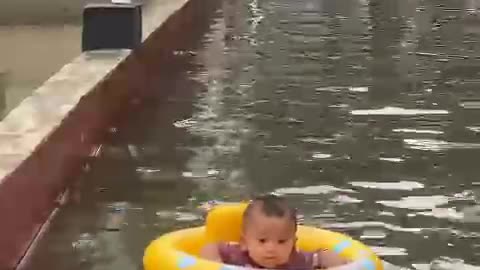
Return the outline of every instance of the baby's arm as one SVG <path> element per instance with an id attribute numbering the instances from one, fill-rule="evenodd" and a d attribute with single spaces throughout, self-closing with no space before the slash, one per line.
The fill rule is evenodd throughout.
<path id="1" fill-rule="evenodd" d="M 350 261 L 342 265 L 341 265 L 330 267 L 326 270 L 367 270 L 372 269 L 371 261 L 368 260 L 370 259 L 365 259 L 367 260 L 362 260 Z M 372 267 L 375 268 L 375 266 Z"/>
<path id="2" fill-rule="evenodd" d="M 218 244 L 209 244 L 205 246 L 204 246 L 200 252 L 200 257 L 210 260 L 220 262 L 222 261 L 219 250 L 219 248 Z"/>
<path id="3" fill-rule="evenodd" d="M 349 263 L 349 260 L 345 259 L 341 257 L 336 253 L 328 250 L 320 250 L 316 252 L 315 252 L 313 256 L 313 264 L 315 268 L 320 268 L 324 269 L 329 268 L 340 266 Z"/>

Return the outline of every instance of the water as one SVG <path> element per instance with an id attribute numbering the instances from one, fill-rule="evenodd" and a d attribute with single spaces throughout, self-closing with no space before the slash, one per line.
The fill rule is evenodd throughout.
<path id="1" fill-rule="evenodd" d="M 72 193 L 72 200 L 55 219 L 52 229 L 34 256 L 34 263 L 52 269 L 139 269 L 145 245 L 161 233 L 203 223 L 195 207 L 210 199 L 236 201 L 258 192 L 274 192 L 285 195 L 301 210 L 303 223 L 347 233 L 373 247 L 384 260 L 395 267 L 418 269 L 478 269 L 480 254 L 479 223 L 480 169 L 477 158 L 480 153 L 479 68 L 480 15 L 476 9 L 477 1 L 381 0 L 294 1 L 280 0 L 234 1 L 224 0 L 200 47 L 176 52 L 177 60 L 187 63 L 185 69 L 159 84 L 158 96 L 144 102 L 141 109 L 111 131 L 111 139 L 105 144 Z M 125 212 L 123 226 L 113 232 L 101 230 L 112 204 L 120 202 Z M 102 251 L 86 261 L 71 248 L 86 232 Z"/>

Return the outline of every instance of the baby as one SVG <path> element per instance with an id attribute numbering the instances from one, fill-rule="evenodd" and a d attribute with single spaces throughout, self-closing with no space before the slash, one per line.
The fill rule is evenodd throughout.
<path id="1" fill-rule="evenodd" d="M 336 254 L 330 251 L 322 250 L 315 252 L 304 252 L 296 249 L 296 238 L 297 222 L 296 211 L 288 206 L 285 200 L 274 195 L 265 195 L 256 198 L 248 205 L 244 213 L 241 239 L 239 244 L 223 243 L 206 245 L 202 250 L 200 255 L 204 258 L 229 264 L 248 267 L 260 268 L 296 270 L 307 270 L 321 268 L 330 268 L 348 263 Z"/>

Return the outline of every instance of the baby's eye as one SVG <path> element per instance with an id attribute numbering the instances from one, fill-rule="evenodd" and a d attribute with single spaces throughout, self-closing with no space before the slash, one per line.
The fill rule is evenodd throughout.
<path id="1" fill-rule="evenodd" d="M 287 243 L 285 242 L 288 240 L 285 240 L 281 239 L 283 240 L 278 240 L 278 243 L 281 244 Z"/>
<path id="2" fill-rule="evenodd" d="M 264 243 L 266 242 L 266 239 L 262 238 L 258 240 L 260 241 L 259 242 L 263 244 Z"/>

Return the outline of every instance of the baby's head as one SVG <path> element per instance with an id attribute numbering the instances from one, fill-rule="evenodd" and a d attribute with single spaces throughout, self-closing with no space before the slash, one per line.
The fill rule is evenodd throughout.
<path id="1" fill-rule="evenodd" d="M 250 202 L 244 213 L 242 235 L 241 243 L 243 248 L 248 251 L 250 257 L 258 264 L 263 267 L 269 268 L 273 268 L 287 263 L 293 250 L 295 247 L 297 223 L 295 210 L 290 208 L 287 203 L 283 198 L 272 195 L 265 195 L 256 198 Z"/>

